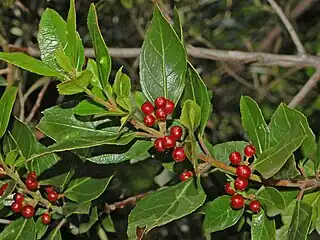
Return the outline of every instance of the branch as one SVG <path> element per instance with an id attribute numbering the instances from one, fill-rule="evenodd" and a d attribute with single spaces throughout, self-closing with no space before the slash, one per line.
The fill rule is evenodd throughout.
<path id="1" fill-rule="evenodd" d="M 257 65 L 271 66 L 292 67 L 316 67 L 320 65 L 320 57 L 316 56 L 306 55 L 307 56 L 289 55 L 274 54 L 259 52 L 250 52 L 236 51 L 222 50 L 203 48 L 194 47 L 189 45 L 187 49 L 188 55 L 195 58 L 209 59 L 212 60 L 228 62 L 253 63 Z M 139 56 L 140 52 L 140 48 L 109 48 L 109 53 L 112 57 L 119 58 L 135 58 Z M 40 55 L 39 50 L 31 48 L 26 48 L 18 47 L 14 45 L 10 45 L 12 50 L 26 53 L 34 57 L 39 57 Z M 90 48 L 86 48 L 85 51 L 86 56 L 90 58 L 95 58 L 94 50 Z"/>
<path id="2" fill-rule="evenodd" d="M 307 53 L 306 52 L 297 34 L 292 25 L 288 19 L 279 5 L 273 0 L 268 0 L 269 4 L 271 5 L 278 15 L 287 29 L 293 41 L 297 48 L 299 54 L 303 55 Z"/>
<path id="3" fill-rule="evenodd" d="M 316 86 L 317 83 L 320 79 L 320 67 L 318 67 L 316 71 L 311 77 L 300 90 L 294 97 L 290 103 L 288 105 L 289 107 L 294 108 L 301 103 L 301 102 L 307 95 L 312 89 L 312 88 Z"/>
<path id="4" fill-rule="evenodd" d="M 113 203 L 114 204 L 105 204 L 105 211 L 109 213 L 109 212 L 114 211 L 117 209 L 122 208 L 123 208 L 128 205 L 135 205 L 137 201 L 141 199 L 150 192 L 146 193 L 142 193 L 135 196 L 133 196 L 121 201 Z"/>

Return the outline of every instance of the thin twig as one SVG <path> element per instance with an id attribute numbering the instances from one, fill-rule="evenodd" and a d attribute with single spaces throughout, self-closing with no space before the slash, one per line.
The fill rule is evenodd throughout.
<path id="1" fill-rule="evenodd" d="M 276 12 L 282 21 L 289 33 L 293 41 L 297 48 L 299 54 L 303 55 L 307 53 L 306 52 L 297 34 L 292 25 L 288 19 L 279 5 L 273 0 L 267 0 Z"/>
<path id="2" fill-rule="evenodd" d="M 120 208 L 120 209 L 126 207 L 124 206 L 130 205 L 132 206 L 136 204 L 138 200 L 142 199 L 142 198 L 150 192 L 146 192 L 148 193 L 142 193 L 135 196 L 130 197 L 121 201 L 110 204 L 105 204 L 105 211 L 109 213 L 110 212 Z"/>
<path id="3" fill-rule="evenodd" d="M 7 68 L 3 69 L 0 69 L 0 75 L 3 75 L 8 73 L 9 71 L 9 69 Z"/>
<path id="4" fill-rule="evenodd" d="M 302 101 L 313 88 L 314 87 L 315 87 L 317 83 L 320 79 L 320 66 L 316 71 L 306 83 L 294 97 L 290 103 L 288 105 L 289 107 L 294 108 L 299 105 Z"/>
<path id="5" fill-rule="evenodd" d="M 0 224 L 9 224 L 13 221 L 5 219 L 0 219 Z"/>
<path id="6" fill-rule="evenodd" d="M 14 72 L 13 74 L 14 69 L 13 65 L 8 63 L 7 66 L 8 71 L 7 74 L 7 86 L 10 86 L 14 84 Z M 3 51 L 6 52 L 10 52 L 10 49 L 6 39 L 0 34 L 0 47 L 2 47 Z"/>
<path id="7" fill-rule="evenodd" d="M 301 186 L 299 193 L 297 197 L 297 200 L 300 201 L 302 200 L 306 187 L 305 186 Z"/>
<path id="8" fill-rule="evenodd" d="M 25 121 L 25 123 L 29 123 L 33 118 L 37 111 L 41 105 L 42 100 L 49 86 L 51 81 L 49 79 L 42 88 L 38 95 L 36 102 L 28 116 Z"/>
<path id="9" fill-rule="evenodd" d="M 22 121 L 23 122 L 25 118 L 25 106 L 24 95 L 22 89 L 22 85 L 20 84 L 18 88 L 18 92 L 19 104 L 19 117 L 20 121 Z"/>

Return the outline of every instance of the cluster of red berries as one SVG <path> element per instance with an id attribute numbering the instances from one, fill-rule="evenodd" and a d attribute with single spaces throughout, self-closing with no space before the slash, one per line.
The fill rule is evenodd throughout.
<path id="1" fill-rule="evenodd" d="M 165 121 L 168 115 L 172 114 L 175 106 L 174 102 L 172 100 L 164 98 L 165 97 L 159 97 L 155 99 L 156 112 L 152 103 L 148 101 L 144 103 L 141 107 L 141 111 L 145 114 L 144 120 L 144 124 L 149 127 L 152 127 L 155 123 L 156 120 L 163 121 Z"/>
<path id="2" fill-rule="evenodd" d="M 245 198 L 239 193 L 236 191 L 244 192 L 248 185 L 248 180 L 251 175 L 251 169 L 248 165 L 242 164 L 242 157 L 240 152 L 232 152 L 229 156 L 229 160 L 233 165 L 237 165 L 236 172 L 237 177 L 234 182 L 232 187 L 229 181 L 225 186 L 225 192 L 232 196 L 230 204 L 233 209 L 240 209 L 244 207 L 245 203 Z M 254 200 L 249 203 L 249 208 L 251 211 L 256 213 L 260 211 L 261 204 L 258 200 Z M 254 156 L 255 152 L 255 147 L 252 145 L 247 145 L 244 150 L 244 153 L 247 158 L 248 159 Z"/>

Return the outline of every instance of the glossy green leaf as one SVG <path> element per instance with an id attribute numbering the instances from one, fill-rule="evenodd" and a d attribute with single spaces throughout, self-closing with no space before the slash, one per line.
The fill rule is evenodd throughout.
<path id="1" fill-rule="evenodd" d="M 114 164 L 130 160 L 138 157 L 145 154 L 153 145 L 152 141 L 141 140 L 137 140 L 130 148 L 129 150 L 123 153 L 117 154 L 105 154 L 87 158 L 85 158 L 89 161 L 99 164 Z"/>
<path id="2" fill-rule="evenodd" d="M 116 103 L 124 109 L 130 111 L 132 107 L 131 106 L 131 102 L 130 98 L 131 92 L 131 81 L 129 77 L 126 74 L 122 73 L 122 68 L 120 68 L 117 73 L 115 79 L 113 86 L 113 91 L 116 95 Z"/>
<path id="3" fill-rule="evenodd" d="M 65 197 L 73 201 L 78 202 L 88 202 L 97 198 L 104 192 L 113 176 L 102 178 L 94 178 L 90 176 L 87 177 L 76 178 L 72 180 L 71 180 L 66 191 L 64 193 Z"/>
<path id="4" fill-rule="evenodd" d="M 107 95 L 110 100 L 110 89 L 111 87 L 108 79 L 111 71 L 111 59 L 106 45 L 98 25 L 98 19 L 96 11 L 94 4 L 91 4 L 88 15 L 88 19 L 87 21 L 88 27 L 92 40 L 94 51 L 95 51 L 96 61 L 99 77 L 100 87 Z"/>
<path id="5" fill-rule="evenodd" d="M 54 228 L 46 239 L 47 240 L 62 240 L 60 229 L 56 228 Z"/>
<path id="6" fill-rule="evenodd" d="M 294 155 L 292 154 L 284 165 L 273 177 L 275 179 L 292 179 L 300 175 L 299 169 L 298 171 L 296 164 L 297 166 Z"/>
<path id="7" fill-rule="evenodd" d="M 290 203 L 290 204 L 281 214 L 281 219 L 283 224 L 280 228 L 276 230 L 277 240 L 290 240 L 292 239 L 288 239 L 288 230 L 292 219 L 293 213 L 295 209 L 296 204 L 296 200 L 295 200 Z"/>
<path id="8" fill-rule="evenodd" d="M 5 163 L 10 166 L 12 166 L 15 162 L 17 159 L 19 155 L 19 153 L 17 149 L 16 149 L 14 150 L 13 150 L 8 153 L 7 154 L 5 159 Z"/>
<path id="9" fill-rule="evenodd" d="M 48 225 L 44 225 L 42 222 L 42 218 L 40 217 L 39 216 L 35 224 L 36 232 L 36 238 L 37 240 L 41 240 L 45 234 L 48 228 Z"/>
<path id="10" fill-rule="evenodd" d="M 80 75 L 73 79 L 65 81 L 57 85 L 58 90 L 61 95 L 71 95 L 79 93 L 84 92 L 88 85 L 89 85 L 92 74 L 89 70 L 84 70 Z"/>
<path id="11" fill-rule="evenodd" d="M 244 128 L 253 144 L 256 148 L 256 153 L 258 157 L 264 150 L 269 149 L 270 143 L 270 132 L 268 127 L 265 121 L 261 111 L 257 103 L 251 98 L 246 96 L 242 96 L 240 102 L 240 107 L 242 122 Z"/>
<path id="12" fill-rule="evenodd" d="M 25 239 L 31 240 L 35 240 L 36 238 L 36 234 L 35 223 L 33 219 L 34 218 L 29 219 L 25 219 L 21 217 L 21 218 L 18 219 L 14 221 L 3 230 L 0 234 L 0 239 L 7 240 L 27 240 Z"/>
<path id="13" fill-rule="evenodd" d="M 213 146 L 207 141 L 205 141 L 205 143 L 210 153 L 214 158 L 215 159 L 221 162 L 228 164 L 230 163 L 229 158 L 230 153 L 236 151 L 241 152 L 239 153 L 243 154 L 243 150 L 248 144 L 247 142 L 243 141 L 232 141 L 219 144 Z"/>
<path id="14" fill-rule="evenodd" d="M 308 231 L 309 228 L 311 223 L 312 210 L 311 206 L 303 202 L 297 200 L 296 204 L 292 217 L 290 225 L 288 231 L 288 239 L 291 240 L 305 240 L 307 239 Z"/>
<path id="15" fill-rule="evenodd" d="M 271 187 L 267 187 L 257 193 L 256 197 L 261 203 L 268 216 L 271 217 L 275 216 L 281 213 L 287 206 L 285 200 L 282 195 L 276 188 Z"/>
<path id="16" fill-rule="evenodd" d="M 140 59 L 140 82 L 143 93 L 144 93 L 149 101 L 153 102 L 158 96 L 163 96 L 172 100 L 177 103 L 184 89 L 185 83 L 185 76 L 187 67 L 186 52 L 183 45 L 173 29 L 161 12 L 157 6 L 154 11 L 154 12 L 152 21 L 148 30 L 141 50 Z"/>
<path id="17" fill-rule="evenodd" d="M 189 63 L 188 66 L 186 78 L 186 84 L 184 92 L 182 98 L 182 103 L 189 99 L 194 101 L 198 104 L 201 109 L 201 118 L 199 132 L 200 138 L 202 138 L 207 122 L 210 116 L 212 106 L 210 100 L 206 85 L 204 83 L 194 67 Z"/>
<path id="18" fill-rule="evenodd" d="M 316 151 L 310 156 L 310 160 L 313 162 L 314 170 L 316 171 L 320 169 L 320 139 L 319 137 L 318 142 L 316 147 Z"/>
<path id="19" fill-rule="evenodd" d="M 194 211 L 204 203 L 206 195 L 200 184 L 195 184 L 192 178 L 189 180 L 147 195 L 142 199 L 132 211 L 129 216 L 128 235 L 130 239 L 135 239 L 136 235 L 136 227 L 145 227 L 144 233 L 148 233 L 152 228 L 163 225 L 174 220 L 178 219 L 191 213 Z"/>
<path id="20" fill-rule="evenodd" d="M 37 74 L 40 75 L 51 77 L 56 77 L 60 79 L 65 79 L 66 77 L 65 75 L 59 72 L 52 69 L 42 62 L 38 60 L 23 53 L 17 53 L 19 52 L 13 53 L 8 53 L 0 52 L 0 60 L 2 60 L 12 64 L 16 66 L 26 70 Z"/>
<path id="21" fill-rule="evenodd" d="M 91 208 L 89 216 L 89 221 L 87 222 L 81 223 L 79 227 L 79 234 L 82 234 L 88 232 L 93 225 L 99 220 L 97 209 L 97 207 L 92 207 L 94 208 Z"/>
<path id="22" fill-rule="evenodd" d="M 276 240 L 276 229 L 275 222 L 273 219 L 269 219 L 265 214 L 263 210 L 261 210 L 258 214 L 254 214 L 252 215 L 251 234 L 252 240 Z"/>
<path id="23" fill-rule="evenodd" d="M 184 102 L 182 110 L 182 115 L 181 113 L 180 120 L 181 124 L 185 126 L 189 131 L 193 133 L 199 127 L 201 119 L 201 109 L 198 104 L 194 101 L 190 100 L 188 100 Z"/>
<path id="24" fill-rule="evenodd" d="M 311 230 L 309 231 L 310 233 L 312 229 L 316 229 L 318 232 L 319 234 L 319 226 L 320 210 L 320 193 L 318 192 L 312 192 L 314 193 L 305 194 L 302 201 L 312 207 L 312 215 L 311 222 L 312 220 Z"/>
<path id="25" fill-rule="evenodd" d="M 86 69 L 90 71 L 92 73 L 92 77 L 90 82 L 93 87 L 98 87 L 96 88 L 102 89 L 102 88 L 99 78 L 99 72 L 97 64 L 93 59 L 88 59 L 87 66 L 87 68 Z"/>
<path id="26" fill-rule="evenodd" d="M 103 227 L 106 232 L 116 232 L 114 224 L 110 215 L 107 215 L 101 222 L 102 227 Z"/>
<path id="27" fill-rule="evenodd" d="M 305 129 L 301 123 L 299 123 L 285 135 L 283 135 L 283 138 L 275 145 L 262 153 L 254 163 L 256 169 L 265 179 L 269 178 L 279 171 L 283 166 L 294 151 L 299 147 L 306 137 Z"/>
<path id="28" fill-rule="evenodd" d="M 282 137 L 292 130 L 298 123 L 301 123 L 307 135 L 302 144 L 301 148 L 303 152 L 304 156 L 308 156 L 315 151 L 316 148 L 315 137 L 309 125 L 306 117 L 300 112 L 294 109 L 291 109 L 284 104 L 280 104 L 279 106 L 272 116 L 271 121 L 269 125 L 271 133 L 271 141 L 272 145 L 280 141 Z"/>
<path id="29" fill-rule="evenodd" d="M 102 114 L 107 112 L 106 108 L 103 106 L 97 103 L 90 100 L 82 100 L 74 109 L 74 113 L 81 116 L 85 116 L 98 114 Z"/>
<path id="30" fill-rule="evenodd" d="M 68 217 L 72 215 L 73 214 L 88 214 L 90 210 L 91 202 L 79 203 L 74 203 L 70 202 L 65 204 L 64 204 L 62 208 L 62 212 L 65 217 Z"/>
<path id="31" fill-rule="evenodd" d="M 5 78 L 1 76 L 0 77 L 0 87 L 8 86 L 7 85 L 7 83 Z"/>
<path id="32" fill-rule="evenodd" d="M 225 195 L 217 198 L 213 201 L 208 203 L 207 204 L 205 208 L 205 218 L 203 227 L 205 232 L 208 233 L 219 231 L 227 228 L 232 226 L 237 223 L 237 222 L 243 214 L 244 213 L 244 209 L 237 210 L 233 210 L 230 205 L 230 197 Z"/>
<path id="33" fill-rule="evenodd" d="M 184 42 L 183 33 L 182 25 L 178 10 L 176 9 L 178 8 L 174 7 L 173 18 L 174 24 L 173 22 L 173 27 L 175 31 L 178 36 L 178 37 L 182 43 Z"/>
<path id="34" fill-rule="evenodd" d="M 1 97 L 0 102 L 0 138 L 2 138 L 6 131 L 8 126 L 11 115 L 12 109 L 16 98 L 17 90 L 18 88 L 14 86 L 11 86 L 7 88 Z"/>
<path id="35" fill-rule="evenodd" d="M 62 49 L 57 49 L 55 52 L 55 58 L 58 64 L 65 72 L 69 73 L 73 73 L 74 71 L 72 64 L 68 56 L 66 56 Z"/>

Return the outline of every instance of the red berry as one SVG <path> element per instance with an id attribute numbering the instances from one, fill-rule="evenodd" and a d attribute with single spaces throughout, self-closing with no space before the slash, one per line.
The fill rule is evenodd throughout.
<path id="1" fill-rule="evenodd" d="M 166 99 L 163 97 L 159 97 L 155 99 L 155 104 L 157 108 L 160 108 L 165 107 L 166 103 Z"/>
<path id="2" fill-rule="evenodd" d="M 8 186 L 8 183 L 7 183 L 3 185 L 2 185 L 0 189 L 0 196 L 2 196 L 4 192 L 5 192 Z"/>
<path id="3" fill-rule="evenodd" d="M 22 203 L 24 200 L 24 194 L 20 193 L 16 193 L 14 197 L 15 202 L 20 203 Z"/>
<path id="4" fill-rule="evenodd" d="M 182 182 L 187 180 L 194 175 L 193 174 L 191 171 L 186 171 L 180 174 L 180 179 Z"/>
<path id="5" fill-rule="evenodd" d="M 56 191 L 52 191 L 48 193 L 47 198 L 51 203 L 52 201 L 52 203 L 57 201 L 59 196 L 58 197 L 58 193 Z"/>
<path id="6" fill-rule="evenodd" d="M 165 110 L 167 114 L 168 115 L 173 113 L 175 105 L 173 101 L 169 99 L 166 100 Z"/>
<path id="7" fill-rule="evenodd" d="M 240 153 L 235 151 L 236 152 L 232 152 L 229 156 L 229 160 L 232 164 L 236 165 L 240 164 L 240 163 L 242 159 L 241 155 Z"/>
<path id="8" fill-rule="evenodd" d="M 144 114 L 148 115 L 154 112 L 154 108 L 151 102 L 148 101 L 146 102 L 141 106 L 141 110 Z"/>
<path id="9" fill-rule="evenodd" d="M 233 209 L 239 209 L 243 208 L 245 203 L 244 199 L 241 195 L 237 194 L 236 194 L 232 196 L 231 199 L 230 204 Z"/>
<path id="10" fill-rule="evenodd" d="M 23 216 L 23 217 L 28 219 L 34 216 L 35 210 L 33 206 L 29 205 L 26 205 L 22 208 L 21 213 Z"/>
<path id="11" fill-rule="evenodd" d="M 27 189 L 33 191 L 38 189 L 38 183 L 36 179 L 34 178 L 27 178 L 25 181 L 25 182 Z"/>
<path id="12" fill-rule="evenodd" d="M 244 150 L 244 154 L 248 157 L 251 157 L 255 154 L 256 150 L 254 146 L 252 145 L 247 145 Z"/>
<path id="13" fill-rule="evenodd" d="M 233 188 L 232 188 L 230 183 L 229 182 L 225 184 L 225 191 L 228 195 L 232 195 L 236 193 Z"/>
<path id="14" fill-rule="evenodd" d="M 172 127 L 171 127 L 170 131 L 170 135 L 174 137 L 176 140 L 180 140 L 181 136 L 182 138 L 182 134 L 183 132 L 182 127 L 178 126 L 174 126 Z"/>
<path id="15" fill-rule="evenodd" d="M 0 165 L 0 171 L 5 172 L 5 170 L 3 166 L 4 165 Z M 0 178 L 3 178 L 7 175 L 5 174 L 1 173 L 0 176 Z"/>
<path id="16" fill-rule="evenodd" d="M 165 136 L 163 139 L 163 147 L 166 149 L 174 148 L 176 144 L 176 141 L 174 137 L 169 135 L 170 136 Z"/>
<path id="17" fill-rule="evenodd" d="M 54 191 L 54 190 L 53 186 L 47 186 L 45 189 L 46 192 L 49 193 L 53 191 Z"/>
<path id="18" fill-rule="evenodd" d="M 164 152 L 165 150 L 164 145 L 163 147 L 164 138 L 157 138 L 154 143 L 154 148 L 159 152 Z"/>
<path id="19" fill-rule="evenodd" d="M 237 178 L 234 183 L 235 190 L 236 189 L 242 191 L 243 191 L 247 188 L 248 184 L 248 180 L 246 179 Z"/>
<path id="20" fill-rule="evenodd" d="M 27 178 L 32 178 L 37 179 L 37 176 L 35 171 L 32 171 L 27 174 Z"/>
<path id="21" fill-rule="evenodd" d="M 42 222 L 44 225 L 48 225 L 51 221 L 51 217 L 48 213 L 44 213 L 42 216 Z"/>
<path id="22" fill-rule="evenodd" d="M 256 213 L 260 211 L 261 205 L 259 201 L 257 200 L 252 200 L 254 201 L 250 202 L 249 206 L 250 210 Z"/>
<path id="23" fill-rule="evenodd" d="M 186 159 L 186 155 L 183 147 L 178 147 L 174 149 L 172 155 L 173 159 L 177 162 L 182 162 Z"/>
<path id="24" fill-rule="evenodd" d="M 155 121 L 155 117 L 152 115 L 146 115 L 144 118 L 144 122 L 146 126 L 151 127 L 154 125 Z"/>
<path id="25" fill-rule="evenodd" d="M 16 202 L 16 201 L 12 203 L 11 208 L 12 212 L 17 213 L 21 212 L 22 207 L 23 207 L 21 202 Z"/>
<path id="26" fill-rule="evenodd" d="M 159 108 L 157 109 L 155 114 L 157 119 L 162 121 L 166 120 L 167 114 L 164 108 Z"/>
<path id="27" fill-rule="evenodd" d="M 236 169 L 236 174 L 239 178 L 246 179 L 250 178 L 251 172 L 251 168 L 249 166 L 245 165 L 240 165 L 242 166 L 238 166 Z"/>

